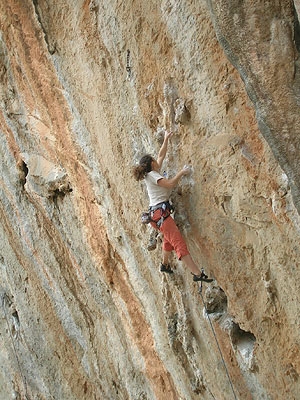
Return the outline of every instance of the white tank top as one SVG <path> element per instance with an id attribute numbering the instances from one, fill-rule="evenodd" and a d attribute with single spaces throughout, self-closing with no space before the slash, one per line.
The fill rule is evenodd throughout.
<path id="1" fill-rule="evenodd" d="M 163 176 L 159 173 L 155 171 L 151 171 L 145 176 L 145 180 L 147 188 L 149 198 L 150 202 L 149 206 L 154 206 L 158 204 L 168 200 L 171 190 L 160 186 L 156 183 L 161 179 L 163 179 Z"/>

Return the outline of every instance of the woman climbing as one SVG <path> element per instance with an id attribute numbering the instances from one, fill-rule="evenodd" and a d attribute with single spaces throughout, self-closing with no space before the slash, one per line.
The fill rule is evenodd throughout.
<path id="1" fill-rule="evenodd" d="M 189 252 L 186 244 L 174 220 L 171 216 L 172 208 L 169 202 L 169 196 L 171 191 L 179 182 L 182 177 L 190 173 L 190 168 L 185 167 L 180 171 L 172 179 L 167 179 L 160 174 L 160 169 L 167 152 L 169 138 L 172 136 L 172 132 L 166 132 L 163 143 L 158 154 L 157 160 L 148 154 L 142 157 L 138 165 L 133 168 L 133 174 L 137 182 L 145 178 L 148 194 L 150 201 L 149 212 L 151 219 L 150 223 L 154 228 L 159 230 L 163 234 L 162 261 L 160 268 L 160 272 L 173 273 L 169 263 L 169 259 L 172 251 L 175 250 L 177 256 L 193 274 L 193 281 L 199 281 L 212 282 L 203 271 L 201 272 L 193 260 Z"/>

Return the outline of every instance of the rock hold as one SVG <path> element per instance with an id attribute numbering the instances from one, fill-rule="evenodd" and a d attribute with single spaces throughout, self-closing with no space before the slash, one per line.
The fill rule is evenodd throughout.
<path id="1" fill-rule="evenodd" d="M 64 195 L 67 193 L 72 191 L 66 171 L 62 168 L 49 161 L 42 156 L 34 154 L 22 153 L 21 157 L 23 161 L 23 169 L 27 169 L 25 189 L 29 194 L 32 193 L 36 194 L 42 197 L 50 198 L 59 195 Z"/>
<path id="2" fill-rule="evenodd" d="M 176 124 L 180 124 L 184 125 L 188 123 L 190 120 L 191 116 L 186 104 L 185 100 L 179 98 L 175 101 L 174 105 L 175 111 L 175 119 L 174 119 Z"/>

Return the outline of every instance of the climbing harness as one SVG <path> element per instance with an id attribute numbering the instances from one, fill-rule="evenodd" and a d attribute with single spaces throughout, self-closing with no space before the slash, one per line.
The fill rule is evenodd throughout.
<path id="1" fill-rule="evenodd" d="M 25 399 L 27 400 L 28 399 L 29 400 L 27 386 L 26 379 L 22 371 L 20 362 L 17 351 L 15 346 L 14 341 L 13 335 L 10 327 L 8 318 L 6 310 L 6 306 L 9 305 L 10 307 L 10 300 L 7 294 L 5 292 L 2 296 L 2 306 L 4 313 L 5 318 L 9 333 L 16 359 L 20 375 L 23 382 L 24 389 L 25 393 Z"/>
<path id="2" fill-rule="evenodd" d="M 151 222 L 155 223 L 159 230 L 161 226 L 166 218 L 168 218 L 174 211 L 174 207 L 169 203 L 171 202 L 167 201 L 158 204 L 154 206 L 150 206 L 148 212 L 143 212 L 141 218 L 143 224 L 147 224 Z M 155 211 L 158 211 L 156 210 L 160 210 L 160 216 L 159 220 L 153 219 Z"/>
<path id="3" fill-rule="evenodd" d="M 227 376 L 232 390 L 233 396 L 235 400 L 238 400 L 236 394 L 234 390 L 233 384 L 229 374 L 229 372 L 224 359 L 218 340 L 216 334 L 215 330 L 213 326 L 212 322 L 205 304 L 202 292 L 203 284 L 202 280 L 201 282 L 200 280 L 199 289 L 198 291 L 201 297 L 205 312 L 207 317 L 212 331 L 222 360 L 226 373 Z M 204 269 L 202 269 L 202 274 L 204 274 Z M 211 393 L 213 397 L 214 397 L 212 393 Z"/>
<path id="4" fill-rule="evenodd" d="M 150 213 L 152 222 L 154 222 L 156 225 L 159 230 L 161 226 L 166 218 L 168 218 L 174 211 L 174 207 L 169 203 L 171 202 L 167 201 L 158 204 L 154 206 L 149 208 Z M 158 210 L 159 209 L 161 214 L 160 217 L 160 219 L 156 221 L 152 219 L 156 210 Z"/>

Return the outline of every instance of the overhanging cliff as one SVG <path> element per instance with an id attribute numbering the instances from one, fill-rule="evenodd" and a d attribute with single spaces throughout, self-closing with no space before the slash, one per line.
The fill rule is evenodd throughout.
<path id="1" fill-rule="evenodd" d="M 0 398 L 74 400 L 219 399 L 280 399 L 291 400 L 299 398 L 300 353 L 299 262 L 300 247 L 299 98 L 299 43 L 298 2 L 220 1 L 96 1 L 1 0 L 0 5 L 0 74 L 1 128 L 0 145 L 1 167 L 0 190 L 0 292 L 1 299 L 0 350 Z M 159 271 L 160 243 L 152 253 L 146 249 L 151 230 L 140 224 L 140 213 L 148 207 L 145 188 L 133 180 L 130 169 L 144 152 L 157 154 L 165 129 L 172 129 L 174 133 L 164 168 L 170 176 L 185 164 L 192 164 L 193 175 L 183 179 L 172 197 L 176 210 L 176 218 L 186 238 L 193 257 L 216 280 L 203 288 L 203 297 L 210 319 L 206 316 L 198 288 L 180 262 L 173 260 L 174 276 L 164 276 Z M 214 332 L 225 363 L 224 368 Z"/>

